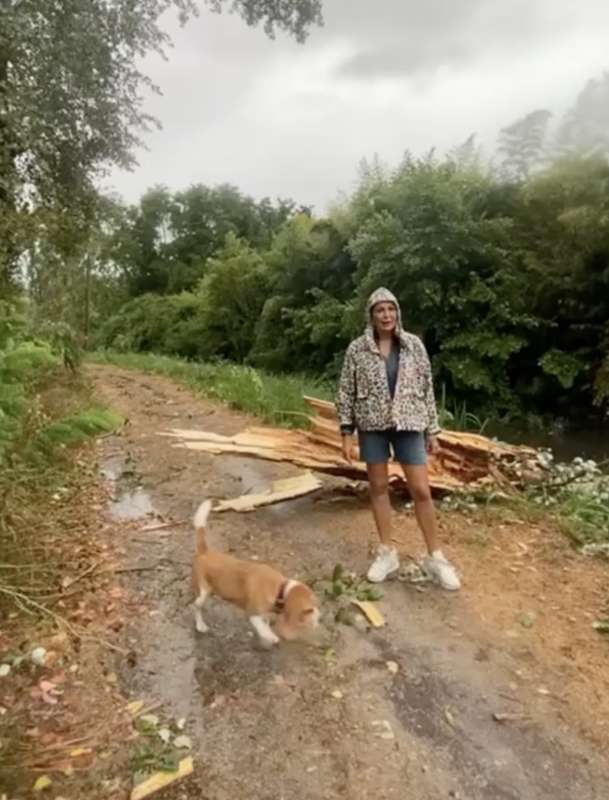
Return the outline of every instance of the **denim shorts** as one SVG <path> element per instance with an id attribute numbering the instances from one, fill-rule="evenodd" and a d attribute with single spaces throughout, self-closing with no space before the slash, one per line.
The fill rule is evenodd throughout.
<path id="1" fill-rule="evenodd" d="M 358 438 L 360 454 L 360 460 L 368 464 L 377 464 L 386 463 L 390 460 L 392 451 L 397 462 L 413 466 L 426 465 L 427 459 L 425 433 L 417 431 L 399 431 L 394 428 L 380 431 L 358 431 Z"/>

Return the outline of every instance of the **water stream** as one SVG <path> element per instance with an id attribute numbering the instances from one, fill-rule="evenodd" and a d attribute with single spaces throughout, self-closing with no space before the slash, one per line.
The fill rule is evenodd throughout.
<path id="1" fill-rule="evenodd" d="M 514 444 L 527 444 L 533 447 L 549 448 L 553 451 L 556 461 L 568 462 L 579 456 L 586 459 L 592 459 L 598 462 L 609 460 L 609 426 L 582 429 L 578 430 L 536 431 L 515 426 L 492 424 L 483 432 L 488 436 L 495 436 L 503 441 Z"/>

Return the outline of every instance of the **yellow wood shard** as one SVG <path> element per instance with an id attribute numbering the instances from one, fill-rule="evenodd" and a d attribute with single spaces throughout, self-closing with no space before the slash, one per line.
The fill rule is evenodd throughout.
<path id="1" fill-rule="evenodd" d="M 136 716 L 144 707 L 144 700 L 137 700 L 131 702 L 126 705 L 126 709 L 132 716 Z"/>
<path id="2" fill-rule="evenodd" d="M 32 788 L 32 792 L 41 792 L 43 791 L 52 785 L 52 781 L 47 775 L 42 775 L 38 777 Z"/>
<path id="3" fill-rule="evenodd" d="M 275 481 L 270 489 L 263 493 L 244 495 L 233 499 L 222 501 L 214 507 L 214 511 L 226 511 L 231 510 L 241 512 L 251 511 L 258 507 L 264 506 L 309 494 L 322 486 L 322 482 L 309 471 L 297 476 Z"/>
<path id="4" fill-rule="evenodd" d="M 172 783 L 185 777 L 193 772 L 193 762 L 191 756 L 181 759 L 177 772 L 157 772 L 152 775 L 133 789 L 130 796 L 130 800 L 142 800 L 147 797 Z"/>
<path id="5" fill-rule="evenodd" d="M 361 601 L 353 598 L 352 604 L 358 607 L 366 617 L 373 627 L 379 628 L 384 626 L 386 622 L 384 617 L 373 602 L 369 601 Z"/>

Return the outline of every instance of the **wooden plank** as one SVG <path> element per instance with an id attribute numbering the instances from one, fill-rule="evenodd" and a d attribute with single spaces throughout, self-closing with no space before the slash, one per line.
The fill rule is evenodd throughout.
<path id="1" fill-rule="evenodd" d="M 308 396 L 303 396 L 304 400 L 314 412 L 320 416 L 328 418 L 337 422 L 337 416 L 335 406 L 333 403 Z"/>
<path id="2" fill-rule="evenodd" d="M 188 756 L 180 761 L 177 772 L 160 771 L 153 774 L 148 778 L 133 789 L 130 796 L 130 800 L 143 800 L 153 794 L 178 780 L 190 775 L 193 771 L 193 764 L 192 757 Z"/>
<path id="3" fill-rule="evenodd" d="M 378 628 L 383 627 L 386 623 L 385 619 L 374 603 L 370 601 L 361 601 L 353 598 L 352 604 L 358 607 L 366 617 L 373 627 Z"/>
<path id="4" fill-rule="evenodd" d="M 214 511 L 221 512 L 231 510 L 241 512 L 251 511 L 256 508 L 303 496 L 311 493 L 321 488 L 322 482 L 309 471 L 300 475 L 274 482 L 268 491 L 256 494 L 245 495 L 229 500 L 222 501 L 214 507 Z"/>

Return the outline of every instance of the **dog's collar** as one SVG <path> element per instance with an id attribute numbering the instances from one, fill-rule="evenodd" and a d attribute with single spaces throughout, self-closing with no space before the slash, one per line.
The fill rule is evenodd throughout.
<path id="1" fill-rule="evenodd" d="M 294 580 L 287 580 L 281 585 L 274 604 L 273 609 L 276 613 L 280 613 L 284 609 L 288 594 L 299 583 Z"/>

